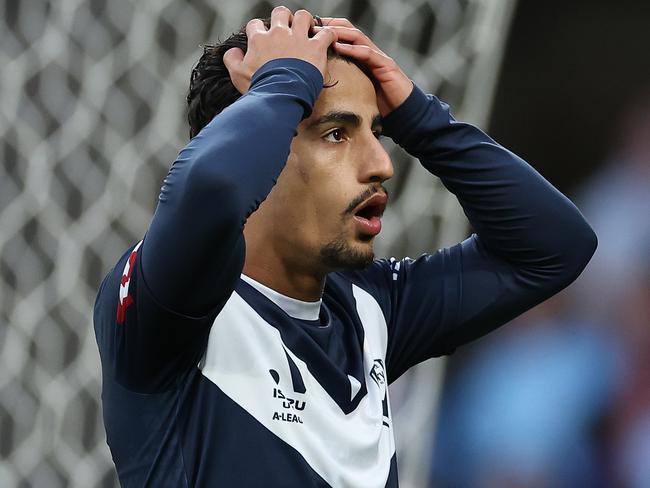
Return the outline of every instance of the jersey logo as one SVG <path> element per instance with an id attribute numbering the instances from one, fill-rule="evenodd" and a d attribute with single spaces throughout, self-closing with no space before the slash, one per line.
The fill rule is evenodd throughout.
<path id="1" fill-rule="evenodd" d="M 140 247 L 143 241 L 140 241 L 133 250 L 130 255 L 125 266 L 120 282 L 119 295 L 119 300 L 117 310 L 117 324 L 123 324 L 126 319 L 126 311 L 128 307 L 134 303 L 132 296 L 128 294 L 130 281 L 135 265 L 135 261 Z"/>
<path id="2" fill-rule="evenodd" d="M 386 382 L 386 377 L 384 365 L 382 359 L 375 359 L 369 375 L 374 382 L 381 388 L 384 387 L 384 396 L 382 401 L 383 425 L 390 428 L 389 422 L 390 420 L 388 405 L 388 397 L 384 386 Z"/>
<path id="3" fill-rule="evenodd" d="M 302 424 L 303 421 L 297 412 L 305 410 L 306 401 L 301 401 L 285 395 L 279 387 L 273 387 L 273 398 L 281 401 L 277 403 L 282 408 L 273 412 L 272 420 L 279 421 Z M 290 367 L 292 379 L 292 385 L 295 393 L 303 394 L 307 391 L 301 377 L 296 378 L 293 368 Z M 275 369 L 270 369 L 269 372 L 275 383 L 279 386 L 280 378 L 279 374 Z M 289 364 L 294 366 L 295 370 L 299 373 L 297 368 L 287 353 Z"/>
<path id="4" fill-rule="evenodd" d="M 385 372 L 382 359 L 374 359 L 373 366 L 369 374 L 370 376 L 375 382 L 380 387 L 385 384 Z"/>

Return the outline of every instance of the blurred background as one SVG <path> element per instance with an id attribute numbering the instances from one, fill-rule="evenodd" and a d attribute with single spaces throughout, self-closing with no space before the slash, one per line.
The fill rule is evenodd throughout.
<path id="1" fill-rule="evenodd" d="M 650 483 L 650 58 L 650 2 L 634 1 L 397 0 L 307 1 L 303 2 L 151 0 L 0 0 L 0 487 L 112 487 L 118 484 L 105 439 L 100 406 L 101 380 L 91 310 L 99 282 L 127 247 L 140 239 L 148 226 L 165 173 L 188 138 L 184 102 L 191 68 L 201 53 L 200 44 L 223 39 L 253 17 L 267 17 L 275 4 L 351 19 L 393 57 L 419 86 L 450 103 L 457 117 L 480 125 L 498 141 L 523 157 L 577 203 L 599 236 L 599 250 L 583 275 L 570 288 L 494 333 L 445 358 L 428 361 L 391 386 L 401 483 L 405 487 L 649 487 Z M 378 247 L 378 255 L 415 256 L 461 240 L 471 231 L 454 198 L 403 152 L 386 141 L 398 169 L 389 189 L 394 196 Z"/>

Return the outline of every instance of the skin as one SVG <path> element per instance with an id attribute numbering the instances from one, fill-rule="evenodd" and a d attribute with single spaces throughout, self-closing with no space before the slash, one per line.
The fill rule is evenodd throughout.
<path id="1" fill-rule="evenodd" d="M 324 89 L 316 102 L 312 115 L 299 124 L 297 136 L 293 140 L 286 165 L 269 196 L 247 222 L 244 231 L 247 249 L 244 273 L 286 295 L 310 301 L 320 298 L 326 274 L 334 269 L 367 265 L 373 258 L 373 238 L 361 231 L 351 212 L 345 212 L 353 203 L 368 194 L 381 191 L 381 183 L 393 176 L 393 168 L 390 158 L 377 138 L 382 127 L 377 122 L 379 115 L 374 86 L 368 77 L 356 66 L 335 58 L 328 63 L 329 76 L 338 82 L 334 87 Z M 344 111 L 355 115 L 360 121 L 359 126 L 335 120 L 317 125 L 312 124 L 332 111 Z M 336 246 L 340 249 L 338 262 L 324 259 L 322 250 L 329 246 Z"/>
<path id="2" fill-rule="evenodd" d="M 325 80 L 338 82 L 332 87 L 322 89 L 311 115 L 300 123 L 291 145 L 287 163 L 271 193 L 245 225 L 246 257 L 243 273 L 285 295 L 305 301 L 315 301 L 321 298 L 327 273 L 339 269 L 364 267 L 373 260 L 373 237 L 354 219 L 354 208 L 375 193 L 383 193 L 382 183 L 394 175 L 392 162 L 378 139 L 381 129 L 381 118 L 402 103 L 412 91 L 412 84 L 392 59 L 379 50 L 365 35 L 345 19 L 323 18 L 324 28 L 315 27 L 312 14 L 302 9 L 293 14 L 285 7 L 276 7 L 272 12 L 270 30 L 257 18 L 247 23 L 248 48 L 246 54 L 235 47 L 223 57 L 234 84 L 242 94 L 249 88 L 251 75 L 266 61 L 282 57 L 292 57 L 308 61 L 319 69 Z M 327 47 L 332 44 L 341 53 L 363 63 L 372 79 L 355 65 L 340 59 L 327 60 Z M 314 123 L 335 111 L 348 113 L 349 120 L 332 120 L 319 124 Z"/>

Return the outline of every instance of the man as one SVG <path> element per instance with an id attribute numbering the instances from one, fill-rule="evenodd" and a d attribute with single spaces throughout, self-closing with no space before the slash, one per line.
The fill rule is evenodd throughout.
<path id="1" fill-rule="evenodd" d="M 398 486 L 387 385 L 410 367 L 430 357 L 451 353 L 456 347 L 491 330 L 562 289 L 580 273 L 595 249 L 596 238 L 576 208 L 527 164 L 472 126 L 453 120 L 446 105 L 419 90 L 390 58 L 345 19 L 324 18 L 325 28 L 317 26 L 310 13 L 277 6 L 266 24 L 257 18 L 220 46 L 208 47 L 194 71 L 188 98 L 192 140 L 180 153 L 165 180 L 155 214 L 144 239 L 124 254 L 102 284 L 95 307 L 95 328 L 103 365 L 103 403 L 108 442 L 123 486 Z M 415 260 L 374 260 L 373 244 L 388 197 L 382 185 L 393 173 L 392 163 L 377 138 L 383 132 L 416 157 L 457 196 L 477 233 L 462 243 Z"/>

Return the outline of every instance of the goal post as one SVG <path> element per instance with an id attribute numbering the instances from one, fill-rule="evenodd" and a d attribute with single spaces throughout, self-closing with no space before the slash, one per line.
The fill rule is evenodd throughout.
<path id="1" fill-rule="evenodd" d="M 111 487 L 118 483 L 106 443 L 100 404 L 101 372 L 92 324 L 93 305 L 99 282 L 128 246 L 140 239 L 149 224 L 163 178 L 187 138 L 185 97 L 191 68 L 198 59 L 201 44 L 224 38 L 254 17 L 268 16 L 276 1 L 151 0 L 43 0 L 39 2 L 0 1 L 0 194 L 0 486 Z M 515 0 L 322 0 L 307 0 L 287 7 L 304 7 L 318 15 L 347 17 L 357 24 L 423 88 L 449 102 L 458 118 L 485 125 Z M 392 197 L 376 252 L 382 256 L 411 256 L 462 240 L 468 228 L 454 197 L 407 155 L 387 142 L 397 170 L 390 187 Z M 444 360 L 435 360 L 413 369 L 391 387 L 402 486 L 425 486 Z"/>

